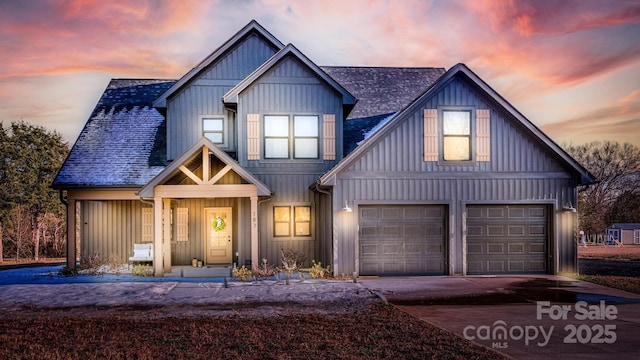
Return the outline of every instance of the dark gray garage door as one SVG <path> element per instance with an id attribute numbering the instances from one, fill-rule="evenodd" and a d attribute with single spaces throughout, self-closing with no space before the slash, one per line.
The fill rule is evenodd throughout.
<path id="1" fill-rule="evenodd" d="M 446 274 L 445 217 L 445 206 L 359 206 L 359 253 L 360 275 L 404 275 L 408 274 L 441 275 Z"/>
<path id="2" fill-rule="evenodd" d="M 549 216 L 547 207 L 543 205 L 493 205 L 489 206 L 467 206 L 467 274 L 548 273 Z"/>

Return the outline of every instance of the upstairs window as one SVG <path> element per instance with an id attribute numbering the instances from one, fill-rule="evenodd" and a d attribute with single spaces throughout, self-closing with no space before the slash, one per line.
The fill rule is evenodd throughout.
<path id="1" fill-rule="evenodd" d="M 289 159 L 293 153 L 293 159 L 317 159 L 319 156 L 319 120 L 318 116 L 298 115 L 291 117 L 284 115 L 265 115 L 264 120 L 264 155 L 266 159 Z"/>
<path id="2" fill-rule="evenodd" d="M 203 129 L 203 135 L 216 144 L 224 144 L 224 119 L 222 118 L 202 117 Z"/>
<path id="3" fill-rule="evenodd" d="M 318 159 L 319 129 L 318 116 L 294 116 L 294 158 Z"/>
<path id="4" fill-rule="evenodd" d="M 429 162 L 456 163 L 487 162 L 491 161 L 491 109 L 475 109 L 471 107 L 450 108 L 441 110 L 433 108 L 424 109 L 423 120 L 424 142 L 423 151 L 424 161 Z"/>
<path id="5" fill-rule="evenodd" d="M 470 111 L 443 111 L 443 159 L 446 161 L 469 161 L 472 159 L 471 146 L 471 115 Z"/>
<path id="6" fill-rule="evenodd" d="M 266 115 L 264 119 L 265 149 L 265 158 L 272 159 L 285 159 L 289 158 L 289 120 L 288 116 L 280 116 Z"/>

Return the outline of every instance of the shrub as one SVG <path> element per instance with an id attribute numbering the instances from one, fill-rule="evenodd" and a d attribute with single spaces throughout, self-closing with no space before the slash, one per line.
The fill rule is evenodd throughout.
<path id="1" fill-rule="evenodd" d="M 64 266 L 59 272 L 58 274 L 61 276 L 66 277 L 74 277 L 78 275 L 78 268 L 74 266 L 72 267 Z"/>
<path id="2" fill-rule="evenodd" d="M 277 269 L 273 266 L 269 264 L 266 258 L 263 258 L 262 261 L 261 265 L 252 269 L 253 275 L 259 278 L 261 278 L 265 279 L 269 277 L 273 276 L 277 273 Z"/>
<path id="3" fill-rule="evenodd" d="M 133 276 L 148 277 L 153 276 L 153 269 L 151 265 L 141 264 L 136 264 L 132 266 L 131 273 Z"/>
<path id="4" fill-rule="evenodd" d="M 82 255 L 80 261 L 80 265 L 78 271 L 83 274 L 90 275 L 102 275 L 103 273 L 105 262 L 102 261 L 100 254 L 95 253 L 92 255 Z"/>
<path id="5" fill-rule="evenodd" d="M 330 277 L 330 265 L 326 265 L 328 266 L 326 268 L 322 267 L 322 266 L 321 262 L 315 262 L 315 260 L 312 260 L 312 266 L 309 271 L 312 278 L 315 279 L 322 279 Z"/>
<path id="6" fill-rule="evenodd" d="M 282 261 L 283 271 L 287 273 L 290 277 L 293 273 L 298 272 L 306 260 L 306 256 L 301 252 L 294 249 L 286 249 L 288 250 L 281 249 Z"/>
<path id="7" fill-rule="evenodd" d="M 242 281 L 245 282 L 250 279 L 252 275 L 252 271 L 248 269 L 243 265 L 241 268 L 234 268 L 233 271 L 233 277 L 238 278 Z"/>

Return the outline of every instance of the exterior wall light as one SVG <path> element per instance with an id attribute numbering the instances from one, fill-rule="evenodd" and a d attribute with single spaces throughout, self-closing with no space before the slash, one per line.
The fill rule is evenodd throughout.
<path id="1" fill-rule="evenodd" d="M 343 212 L 350 213 L 353 211 L 352 208 L 349 207 L 347 201 L 345 201 L 345 206 L 341 209 Z"/>
<path id="2" fill-rule="evenodd" d="M 577 211 L 576 208 L 573 207 L 571 202 L 568 202 L 563 208 L 564 211 L 571 212 L 575 212 Z"/>

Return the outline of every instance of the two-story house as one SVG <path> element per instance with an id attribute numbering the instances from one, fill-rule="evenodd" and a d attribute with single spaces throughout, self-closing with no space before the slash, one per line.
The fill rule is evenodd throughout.
<path id="1" fill-rule="evenodd" d="M 487 274 L 576 272 L 576 187 L 594 181 L 588 172 L 462 63 L 449 68 L 319 67 L 292 45 L 284 45 L 254 20 L 178 80 L 112 79 L 86 124 L 53 184 L 67 205 L 68 237 L 67 264 L 74 267 L 79 255 L 127 261 L 136 243 L 153 243 L 154 274 L 158 276 L 200 258 L 206 265 L 257 264 L 264 258 L 279 266 L 281 249 L 294 248 L 313 260 L 332 265 L 333 274 Z"/>

